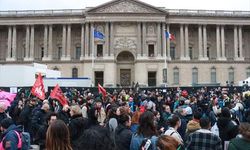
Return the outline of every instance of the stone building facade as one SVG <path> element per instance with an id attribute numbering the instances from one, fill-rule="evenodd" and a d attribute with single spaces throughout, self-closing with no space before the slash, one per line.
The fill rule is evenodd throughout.
<path id="1" fill-rule="evenodd" d="M 1 65 L 10 64 L 30 64 L 34 62 L 45 64 L 51 69 L 60 70 L 63 77 L 91 77 L 95 85 L 99 82 L 105 86 L 114 86 L 118 85 L 129 86 L 134 82 L 150 86 L 159 86 L 163 83 L 167 82 L 168 86 L 188 86 L 200 84 L 215 84 L 226 85 L 226 83 L 235 84 L 239 81 L 250 77 L 250 12 L 236 11 L 192 10 L 171 10 L 155 7 L 137 0 L 115 0 L 93 8 L 87 8 L 80 10 L 42 10 L 20 11 L 4 11 L 0 12 L 0 61 Z M 94 38 L 94 30 L 103 33 L 105 37 L 102 39 Z M 165 35 L 166 30 L 175 35 L 175 40 L 168 39 Z"/>

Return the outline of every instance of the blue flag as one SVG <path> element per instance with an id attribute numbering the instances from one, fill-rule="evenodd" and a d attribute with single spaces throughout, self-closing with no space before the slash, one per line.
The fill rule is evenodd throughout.
<path id="1" fill-rule="evenodd" d="M 104 34 L 96 30 L 94 30 L 94 38 L 103 39 L 104 39 L 105 35 L 104 37 Z"/>

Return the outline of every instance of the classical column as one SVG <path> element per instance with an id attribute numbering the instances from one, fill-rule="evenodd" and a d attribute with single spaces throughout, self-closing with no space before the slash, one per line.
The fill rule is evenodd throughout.
<path id="1" fill-rule="evenodd" d="M 141 26 L 141 22 L 138 22 L 137 25 L 137 44 L 138 42 L 137 51 L 137 56 L 140 56 L 138 57 L 142 56 L 142 41 L 141 36 L 142 38 Z"/>
<path id="2" fill-rule="evenodd" d="M 226 60 L 225 53 L 225 37 L 224 30 L 224 26 L 221 26 L 221 50 L 222 52 L 221 55 L 222 53 L 221 60 Z"/>
<path id="3" fill-rule="evenodd" d="M 25 61 L 29 60 L 29 56 L 30 58 L 29 54 L 29 50 L 30 42 L 29 44 L 30 38 L 30 27 L 28 24 L 26 27 L 26 34 L 25 49 L 25 55 L 24 59 Z"/>
<path id="4" fill-rule="evenodd" d="M 66 26 L 64 23 L 62 33 L 62 57 L 60 58 L 65 59 L 66 55 Z"/>
<path id="5" fill-rule="evenodd" d="M 216 27 L 216 43 L 217 57 L 217 58 L 215 59 L 220 60 L 221 56 L 220 47 L 220 27 L 218 24 Z"/>
<path id="6" fill-rule="evenodd" d="M 51 60 L 52 58 L 53 43 L 53 39 L 52 41 L 53 35 L 53 26 L 51 25 L 49 25 L 49 38 L 48 42 L 49 40 L 48 49 L 48 59 Z"/>
<path id="7" fill-rule="evenodd" d="M 208 60 L 207 49 L 207 34 L 206 25 L 203 25 L 203 48 L 204 60 Z"/>
<path id="8" fill-rule="evenodd" d="M 8 43 L 7 52 L 7 56 L 6 61 L 9 61 L 10 60 L 12 56 L 11 55 L 11 47 L 12 33 L 12 26 L 8 26 Z"/>
<path id="9" fill-rule="evenodd" d="M 189 51 L 189 42 L 188 29 L 188 25 L 185 25 L 185 49 L 184 56 L 186 60 L 190 60 Z"/>
<path id="10" fill-rule="evenodd" d="M 113 45 L 114 39 L 114 24 L 112 21 L 110 24 L 110 54 L 109 52 L 110 56 L 114 56 L 114 49 Z"/>
<path id="11" fill-rule="evenodd" d="M 15 61 L 16 59 L 16 26 L 13 26 L 13 31 L 12 44 L 12 60 Z"/>
<path id="12" fill-rule="evenodd" d="M 89 57 L 89 23 L 86 23 L 85 26 L 85 42 L 84 46 L 86 47 L 84 47 L 85 51 L 85 57 Z"/>
<path id="13" fill-rule="evenodd" d="M 144 21 L 142 24 L 142 56 L 148 56 L 148 53 L 146 45 L 146 24 Z M 157 40 L 159 40 L 158 37 Z"/>
<path id="14" fill-rule="evenodd" d="M 162 34 L 161 29 L 161 23 L 157 23 L 157 51 L 156 51 L 153 53 L 157 55 L 154 55 L 160 57 L 161 53 L 161 32 Z M 148 56 L 148 51 L 147 54 Z"/>
<path id="15" fill-rule="evenodd" d="M 95 49 L 94 36 L 94 24 L 93 23 L 89 24 L 91 25 L 90 28 L 90 49 L 91 57 L 93 57 L 94 56 L 95 58 Z"/>
<path id="16" fill-rule="evenodd" d="M 67 45 L 66 56 L 66 60 L 70 60 L 71 58 L 71 25 L 68 25 L 67 28 Z"/>
<path id="17" fill-rule="evenodd" d="M 30 60 L 34 60 L 34 31 L 35 33 L 34 25 L 31 25 L 31 29 L 30 40 Z"/>
<path id="18" fill-rule="evenodd" d="M 162 44 L 163 58 L 166 59 L 167 59 L 168 56 L 166 50 L 166 36 L 165 32 L 166 28 L 166 24 L 164 23 L 162 23 L 162 35 L 161 33 L 162 37 Z"/>
<path id="19" fill-rule="evenodd" d="M 85 45 L 84 41 L 85 37 L 84 24 L 82 24 L 81 27 L 81 53 L 80 60 L 83 60 L 84 58 L 84 45 Z"/>
<path id="20" fill-rule="evenodd" d="M 238 30 L 239 36 L 239 58 L 237 59 L 241 60 L 244 60 L 243 54 L 242 43 L 242 26 L 239 26 Z"/>
<path id="21" fill-rule="evenodd" d="M 44 25 L 44 55 L 42 59 L 45 60 L 49 59 L 48 58 L 48 25 Z"/>
<path id="22" fill-rule="evenodd" d="M 170 51 L 170 39 L 168 38 L 166 39 L 167 43 L 167 56 L 168 60 L 171 60 Z M 171 25 L 167 24 L 167 32 L 170 32 L 170 26 Z M 164 35 L 166 38 L 165 32 Z"/>
<path id="23" fill-rule="evenodd" d="M 198 28 L 198 41 L 199 55 L 199 60 L 203 60 L 204 56 L 203 54 L 202 43 L 202 25 L 199 25 Z"/>
<path id="24" fill-rule="evenodd" d="M 106 22 L 105 27 L 105 45 L 104 52 L 104 56 L 108 56 L 109 46 L 109 22 Z"/>
<path id="25" fill-rule="evenodd" d="M 183 26 L 181 23 L 180 28 L 180 58 L 181 60 L 185 60 L 184 53 L 184 35 Z"/>
<path id="26" fill-rule="evenodd" d="M 234 60 L 235 60 L 239 57 L 238 54 L 238 30 L 236 24 L 234 27 Z"/>

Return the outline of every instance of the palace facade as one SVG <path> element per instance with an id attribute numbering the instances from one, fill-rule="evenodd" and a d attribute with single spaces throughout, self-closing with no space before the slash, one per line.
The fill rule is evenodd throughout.
<path id="1" fill-rule="evenodd" d="M 159 86 L 167 82 L 168 86 L 188 86 L 201 84 L 222 85 L 226 85 L 226 83 L 237 85 L 239 80 L 243 80 L 250 76 L 250 12 L 242 11 L 189 10 L 171 10 L 152 6 L 137 0 L 115 0 L 93 8 L 87 8 L 79 10 L 38 10 L 16 11 L 0 11 L 0 65 L 11 64 L 31 64 L 34 62 L 45 64 L 51 69 L 62 71 L 62 77 L 88 77 L 92 78 L 95 85 L 99 82 L 105 86 L 130 86 L 133 82 L 137 82 L 143 85 L 154 86 Z M 94 30 L 103 33 L 105 37 L 102 39 L 94 38 Z M 167 31 L 174 35 L 175 39 L 171 40 L 164 34 Z"/>

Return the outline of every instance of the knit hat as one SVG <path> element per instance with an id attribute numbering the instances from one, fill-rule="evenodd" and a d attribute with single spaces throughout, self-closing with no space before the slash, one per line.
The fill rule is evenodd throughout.
<path id="1" fill-rule="evenodd" d="M 4 128 L 5 129 L 7 129 L 10 125 L 14 124 L 13 120 L 10 118 L 6 118 L 1 121 L 0 126 Z"/>

